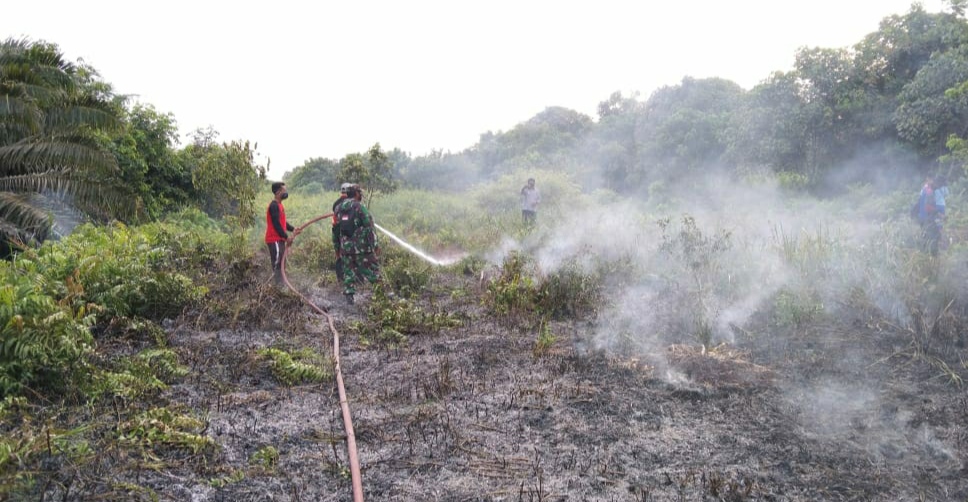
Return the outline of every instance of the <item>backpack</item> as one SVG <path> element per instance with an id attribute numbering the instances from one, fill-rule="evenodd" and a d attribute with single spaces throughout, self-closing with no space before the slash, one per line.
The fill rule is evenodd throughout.
<path id="1" fill-rule="evenodd" d="M 340 205 L 337 215 L 341 235 L 348 238 L 352 238 L 357 228 L 356 223 L 359 207 L 357 203 L 350 202 L 348 208 L 346 203 Z"/>

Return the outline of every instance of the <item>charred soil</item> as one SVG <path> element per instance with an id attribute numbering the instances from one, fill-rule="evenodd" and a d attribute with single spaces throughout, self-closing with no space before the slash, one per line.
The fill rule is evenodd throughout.
<path id="1" fill-rule="evenodd" d="M 333 284 L 300 282 L 297 287 L 334 316 L 341 336 L 341 362 L 356 433 L 367 500 L 598 501 L 741 500 L 809 501 L 824 500 L 968 500 L 968 399 L 955 370 L 947 374 L 918 342 L 917 335 L 891 326 L 854 320 L 827 321 L 796 330 L 773 327 L 766 317 L 736 330 L 734 342 L 705 349 L 686 336 L 666 334 L 657 353 L 619 353 L 594 348 L 594 319 L 555 320 L 546 326 L 495 315 L 481 305 L 479 277 L 440 272 L 414 303 L 426 312 L 441 312 L 460 320 L 459 326 L 376 337 L 363 335 L 372 299 L 367 291 L 349 306 Z M 153 398 L 152 404 L 200 416 L 205 426 L 198 432 L 215 443 L 208 449 L 145 447 L 136 454 L 117 437 L 121 402 L 99 403 L 49 418 L 67 428 L 84 423 L 103 424 L 86 431 L 95 446 L 94 460 L 81 464 L 50 461 L 36 471 L 37 495 L 54 500 L 218 500 L 341 501 L 353 500 L 338 398 L 333 381 L 285 386 L 253 354 L 264 347 L 308 348 L 330 355 L 333 340 L 324 318 L 314 314 L 292 293 L 245 277 L 267 277 L 267 271 L 256 265 L 213 296 L 236 299 L 194 308 L 166 327 L 168 342 L 190 373 Z M 951 345 L 948 360 L 958 361 L 965 349 Z M 537 347 L 540 329 L 546 329 L 555 336 Z"/>

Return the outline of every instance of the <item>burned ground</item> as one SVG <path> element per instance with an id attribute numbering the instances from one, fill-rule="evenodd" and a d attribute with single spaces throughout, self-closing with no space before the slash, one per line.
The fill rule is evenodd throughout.
<path id="1" fill-rule="evenodd" d="M 610 500 L 649 501 L 680 500 L 968 500 L 968 400 L 955 369 L 950 373 L 917 350 L 917 337 L 900 329 L 868 323 L 818 323 L 801 330 L 779 330 L 764 319 L 738 330 L 735 342 L 705 350 L 687 338 L 667 334 L 663 352 L 654 354 L 615 353 L 592 349 L 592 320 L 553 321 L 548 327 L 556 341 L 537 351 L 538 326 L 494 316 L 481 306 L 479 277 L 440 273 L 417 304 L 458 317 L 461 325 L 384 341 L 359 335 L 370 298 L 346 306 L 334 285 L 299 284 L 317 303 L 331 312 L 341 333 L 341 358 L 368 500 Z M 296 295 L 257 282 L 241 288 L 247 309 L 196 307 L 167 327 L 169 343 L 190 373 L 155 398 L 155 403 L 203 418 L 202 434 L 215 442 L 210 450 L 155 448 L 136 455 L 112 438 L 112 418 L 121 403 L 92 405 L 85 413 L 52 418 L 69 426 L 82 420 L 104 423 L 91 438 L 101 438 L 95 460 L 82 466 L 51 462 L 36 473 L 39 493 L 51 499 L 150 500 L 353 500 L 339 402 L 333 382 L 286 387 L 252 354 L 263 347 L 308 347 L 330 354 L 332 339 L 323 318 L 303 306 Z"/>

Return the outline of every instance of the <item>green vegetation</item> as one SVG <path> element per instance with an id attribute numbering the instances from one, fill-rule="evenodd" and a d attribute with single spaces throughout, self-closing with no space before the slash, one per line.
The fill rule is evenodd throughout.
<path id="1" fill-rule="evenodd" d="M 307 383 L 314 383 L 330 379 L 333 375 L 329 360 L 309 349 L 304 349 L 291 353 L 281 349 L 272 348 L 257 349 L 257 354 L 269 362 L 269 367 L 273 375 L 283 384 L 289 386 Z"/>
<path id="2" fill-rule="evenodd" d="M 118 167 L 115 157 L 98 143 L 98 136 L 119 128 L 122 124 L 116 112 L 96 90 L 84 85 L 85 69 L 67 61 L 54 44 L 8 39 L 0 43 L 0 177 L 0 237 L 9 246 L 42 242 L 52 230 L 51 210 L 68 216 L 77 209 L 93 214 L 116 215 L 131 209 L 117 177 Z"/>
<path id="3" fill-rule="evenodd" d="M 193 454 L 210 453 L 217 447 L 212 438 L 201 433 L 205 426 L 205 422 L 201 419 L 166 408 L 152 408 L 134 417 L 130 420 L 122 424 L 119 438 L 122 443 L 129 443 L 146 450 L 170 448 L 187 451 Z"/>
<path id="4" fill-rule="evenodd" d="M 960 137 L 968 127 L 968 22 L 957 14 L 929 14 L 916 5 L 906 14 L 889 18 L 851 50 L 802 49 L 791 72 L 774 74 L 748 92 L 724 79 L 690 79 L 658 90 L 645 101 L 615 93 L 599 104 L 597 120 L 563 108 L 550 108 L 505 132 L 487 132 L 467 151 L 418 157 L 379 146 L 338 159 L 311 159 L 285 176 L 292 194 L 286 213 L 295 226 L 330 211 L 340 181 L 361 182 L 377 223 L 451 265 L 432 266 L 381 236 L 384 283 L 368 290 L 344 325 L 357 346 L 407 351 L 409 341 L 453 330 L 474 330 L 481 319 L 498 320 L 502 338 L 522 335 L 539 363 L 574 336 L 609 351 L 654 351 L 663 342 L 710 348 L 746 335 L 801 340 L 825 322 L 903 333 L 912 342 L 892 356 L 909 358 L 947 384 L 960 387 L 968 373 L 964 360 L 968 238 L 968 139 Z M 40 465 L 64 461 L 81 469 L 112 458 L 116 465 L 161 471 L 186 459 L 206 466 L 222 446 L 208 428 L 207 411 L 258 399 L 204 373 L 213 353 L 194 353 L 177 343 L 195 335 L 215 353 L 225 347 L 216 341 L 281 331 L 296 338 L 310 329 L 297 297 L 266 284 L 259 231 L 269 188 L 253 142 L 235 140 L 219 143 L 214 129 L 196 131 L 192 144 L 177 150 L 174 117 L 115 95 L 93 68 L 65 61 L 56 45 L 8 39 L 0 45 L 0 236 L 6 247 L 0 274 L 0 498 L 44 498 Z M 260 380 L 273 390 L 330 381 L 334 368 L 328 355 L 288 341 L 250 344 L 232 361 L 231 378 Z M 951 178 L 945 250 L 936 256 L 923 252 L 918 225 L 905 217 L 928 166 Z M 297 238 L 289 269 L 306 287 L 333 288 L 331 225 L 324 219 Z M 248 475 L 276 470 L 281 454 L 273 445 L 240 455 L 242 466 L 204 471 L 209 487 L 228 490 Z M 534 227 L 521 222 L 518 191 L 527 177 L 536 177 L 544 200 Z M 445 360 L 423 396 L 443 396 L 471 374 Z M 214 390 L 193 410 L 166 401 L 187 379 Z M 111 496 L 159 496 L 137 482 L 110 482 Z M 721 174 L 724 201 L 710 200 L 698 185 Z M 757 315 L 771 333 L 748 333 L 744 326 Z"/>
<path id="5" fill-rule="evenodd" d="M 352 327 L 364 344 L 374 341 L 384 346 L 395 347 L 405 344 L 408 336 L 423 334 L 434 334 L 445 328 L 452 328 L 461 325 L 461 319 L 456 315 L 435 309 L 429 312 L 410 300 L 387 295 L 383 288 L 377 288 L 366 309 L 366 319 L 362 322 L 355 323 Z"/>

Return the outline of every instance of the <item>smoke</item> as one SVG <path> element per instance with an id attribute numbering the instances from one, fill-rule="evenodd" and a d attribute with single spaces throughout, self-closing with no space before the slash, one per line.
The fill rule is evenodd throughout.
<path id="1" fill-rule="evenodd" d="M 918 413 L 895 401 L 884 399 L 872 382 L 858 382 L 850 383 L 831 378 L 825 378 L 810 384 L 786 388 L 787 399 L 798 411 L 799 422 L 808 436 L 812 435 L 824 440 L 839 444 L 843 448 L 851 448 L 864 451 L 868 457 L 877 462 L 946 464 L 954 468 L 960 468 L 958 457 L 953 450 L 937 437 L 931 426 L 919 420 Z"/>
<path id="2" fill-rule="evenodd" d="M 487 257 L 498 266 L 511 250 L 526 253 L 535 260 L 539 280 L 567 267 L 577 266 L 592 277 L 601 277 L 603 299 L 587 336 L 577 342 L 576 351 L 596 351 L 650 362 L 654 376 L 680 388 L 697 385 L 670 360 L 670 348 L 678 344 L 714 346 L 724 341 L 757 352 L 757 362 L 784 372 L 779 387 L 803 434 L 864 452 L 873 462 L 912 462 L 959 467 L 959 456 L 915 408 L 901 401 L 886 375 L 870 376 L 872 349 L 880 340 L 858 341 L 863 334 L 837 331 L 870 322 L 874 315 L 906 327 L 912 320 L 911 304 L 940 311 L 948 299 L 968 294 L 968 266 L 954 254 L 931 266 L 938 285 L 933 300 L 925 292 L 925 277 L 920 272 L 917 225 L 885 209 L 885 201 L 898 200 L 903 207 L 917 193 L 884 194 L 871 186 L 845 187 L 849 174 L 837 182 L 845 196 L 835 200 L 792 195 L 770 180 L 755 184 L 736 182 L 725 176 L 710 176 L 677 186 L 654 186 L 650 199 L 626 199 L 602 193 L 575 201 L 560 215 L 541 214 L 538 227 L 516 238 L 506 237 Z M 876 183 L 888 186 L 896 180 L 878 179 Z"/>
<path id="3" fill-rule="evenodd" d="M 790 322 L 804 322 L 817 313 L 834 313 L 844 308 L 844 298 L 861 290 L 871 307 L 906 317 L 905 296 L 893 254 L 896 250 L 885 242 L 898 242 L 897 232 L 913 225 L 888 225 L 865 216 L 865 207 L 791 195 L 769 179 L 760 183 L 738 182 L 726 176 L 711 176 L 667 188 L 660 207 L 652 200 L 625 199 L 601 193 L 574 201 L 555 218 L 539 211 L 539 226 L 516 238 L 508 236 L 485 257 L 498 266 L 512 250 L 533 256 L 540 276 L 548 277 L 568 264 L 601 279 L 604 299 L 588 346 L 597 350 L 651 357 L 661 364 L 665 347 L 672 343 L 733 343 L 754 316 L 780 316 Z M 782 291 L 785 304 L 775 303 Z"/>

